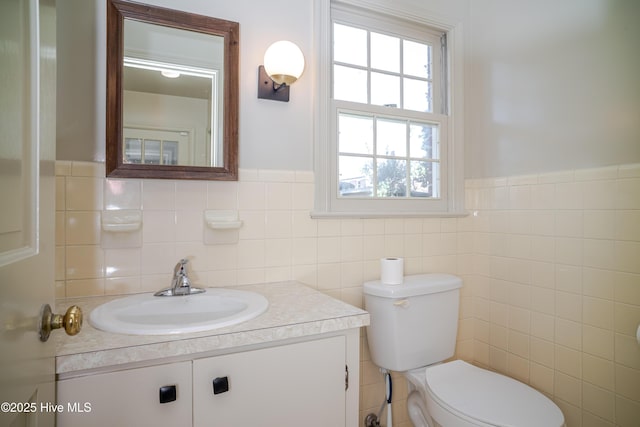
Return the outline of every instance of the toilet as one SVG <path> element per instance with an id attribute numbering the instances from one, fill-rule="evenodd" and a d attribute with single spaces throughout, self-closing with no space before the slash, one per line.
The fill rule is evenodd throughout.
<path id="1" fill-rule="evenodd" d="M 509 377 L 477 367 L 461 360 L 443 362 L 454 355 L 456 341 L 461 279 L 455 276 L 446 274 L 423 274 L 404 277 L 402 285 L 387 285 L 377 281 L 366 282 L 364 286 L 365 308 L 370 314 L 371 321 L 366 330 L 372 361 L 382 369 L 403 372 L 408 381 L 409 393 L 407 403 L 409 416 L 415 427 L 468 427 L 472 426 L 549 427 L 564 427 L 564 416 L 558 407 L 543 394 L 524 384 Z"/>

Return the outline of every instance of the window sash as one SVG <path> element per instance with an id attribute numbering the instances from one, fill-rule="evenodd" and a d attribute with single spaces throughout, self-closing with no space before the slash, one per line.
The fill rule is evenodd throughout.
<path id="1" fill-rule="evenodd" d="M 336 170 L 331 172 L 337 177 L 338 197 L 359 198 L 365 200 L 377 199 L 396 200 L 403 198 L 425 200 L 441 199 L 443 194 L 441 171 L 443 161 L 442 150 L 443 146 L 441 142 L 443 129 L 447 122 L 447 117 L 440 115 L 430 115 L 428 120 L 419 114 L 413 114 L 411 118 L 400 114 L 392 115 L 385 110 L 375 109 L 379 112 L 367 111 L 357 109 L 337 108 L 336 119 L 335 158 Z M 371 173 L 372 195 L 340 195 L 340 185 L 350 177 L 340 177 L 340 160 L 345 158 L 362 159 L 370 159 L 373 167 Z M 404 196 L 381 196 L 377 194 L 377 186 L 380 182 L 377 175 L 378 169 L 374 166 L 381 160 L 393 160 L 406 162 L 405 179 L 402 183 L 406 186 Z M 371 121 L 371 146 L 369 150 L 359 150 L 355 147 L 341 149 L 341 138 L 340 119 L 344 117 L 360 118 Z M 431 182 L 431 195 L 427 196 L 411 195 L 412 187 L 412 167 L 416 162 L 430 164 L 438 170 L 436 182 Z M 382 143 L 378 138 L 377 125 L 386 122 L 397 123 L 404 127 L 404 138 L 399 143 L 399 147 L 403 149 L 401 154 L 381 153 L 380 148 Z M 424 155 L 417 155 L 411 152 L 411 127 L 422 125 L 437 127 L 437 141 L 432 143 L 430 156 Z"/>
<path id="2" fill-rule="evenodd" d="M 329 211 L 355 214 L 369 212 L 379 214 L 391 215 L 399 213 L 410 214 L 417 214 L 447 210 L 447 194 L 449 194 L 449 180 L 447 171 L 443 166 L 449 163 L 449 152 L 447 144 L 441 143 L 448 138 L 449 119 L 446 115 L 412 112 L 408 114 L 400 114 L 395 109 L 334 100 L 331 109 L 331 135 L 328 142 L 330 146 L 329 151 L 331 155 L 329 163 L 330 184 L 328 202 Z M 339 193 L 339 160 L 338 117 L 339 113 L 370 115 L 397 120 L 409 120 L 437 125 L 439 129 L 440 145 L 439 161 L 440 165 L 440 174 L 439 197 L 422 198 L 418 197 L 386 197 L 382 198 L 368 197 L 341 197 Z M 383 158 L 387 156 L 377 156 Z"/>
<path id="3" fill-rule="evenodd" d="M 332 5 L 331 11 L 330 38 L 331 76 L 333 80 L 335 66 L 345 66 L 355 70 L 359 70 L 367 73 L 367 104 L 372 100 L 371 79 L 371 74 L 394 75 L 399 75 L 400 81 L 400 98 L 403 94 L 404 80 L 408 78 L 418 81 L 429 81 L 432 85 L 432 107 L 431 112 L 441 112 L 446 114 L 446 96 L 443 98 L 443 92 L 446 88 L 446 76 L 442 75 L 445 69 L 444 65 L 442 41 L 444 33 L 415 23 L 359 10 L 357 12 L 343 5 Z M 371 32 L 399 38 L 406 41 L 427 44 L 431 46 L 432 61 L 431 77 L 422 79 L 406 74 L 392 73 L 373 67 L 371 63 Z M 366 65 L 358 65 L 341 62 L 333 57 L 333 48 L 334 42 L 333 38 L 334 24 L 338 24 L 360 29 L 367 31 L 367 56 L 368 60 Z M 331 99 L 333 99 L 333 88 L 335 81 L 331 81 Z"/>

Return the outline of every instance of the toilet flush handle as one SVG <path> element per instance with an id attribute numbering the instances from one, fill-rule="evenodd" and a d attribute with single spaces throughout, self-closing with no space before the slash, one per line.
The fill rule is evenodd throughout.
<path id="1" fill-rule="evenodd" d="M 410 304 L 409 300 L 407 299 L 402 299 L 394 301 L 393 305 L 397 307 L 406 308 L 408 308 Z"/>

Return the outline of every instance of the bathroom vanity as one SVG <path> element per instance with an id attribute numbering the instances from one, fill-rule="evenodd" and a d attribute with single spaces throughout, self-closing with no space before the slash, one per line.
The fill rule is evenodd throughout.
<path id="1" fill-rule="evenodd" d="M 163 426 L 205 426 L 237 427 L 259 425 L 304 426 L 358 426 L 358 414 L 360 328 L 369 324 L 368 313 L 296 282 L 284 282 L 237 287 L 260 293 L 269 299 L 269 308 L 262 315 L 238 325 L 196 333 L 152 336 L 124 335 L 99 331 L 86 322 L 81 333 L 74 337 L 58 337 L 56 362 L 58 403 L 63 409 L 56 418 L 60 426 L 144 425 Z M 96 297 L 59 301 L 58 309 L 63 310 L 72 303 L 82 306 L 86 313 L 115 297 Z"/>

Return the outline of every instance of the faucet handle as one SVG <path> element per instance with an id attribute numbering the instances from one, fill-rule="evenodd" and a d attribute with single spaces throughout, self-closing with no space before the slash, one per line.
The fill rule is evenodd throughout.
<path id="1" fill-rule="evenodd" d="M 176 265 L 174 269 L 174 276 L 178 276 L 180 274 L 186 275 L 187 274 L 186 269 L 186 265 L 189 261 L 188 259 L 184 258 L 183 257 Z"/>

